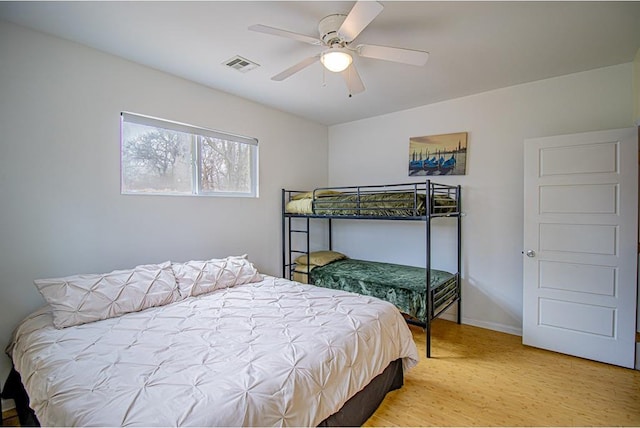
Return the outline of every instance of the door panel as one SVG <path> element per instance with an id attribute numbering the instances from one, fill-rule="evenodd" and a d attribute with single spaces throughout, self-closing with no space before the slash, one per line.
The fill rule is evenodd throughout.
<path id="1" fill-rule="evenodd" d="M 544 186 L 540 186 L 540 212 L 544 214 L 576 214 L 580 213 L 591 214 L 614 214 L 617 210 L 617 186 L 613 184 L 603 185 L 594 185 L 580 184 L 578 185 L 566 185 Z"/>
<path id="2" fill-rule="evenodd" d="M 615 333 L 615 325 L 614 321 L 615 313 L 615 309 L 607 307 L 571 302 L 541 298 L 540 301 L 540 325 L 558 328 L 568 330 L 570 335 L 573 331 L 577 332 L 614 338 Z"/>
<path id="3" fill-rule="evenodd" d="M 618 149 L 618 145 L 616 141 L 611 143 L 587 144 L 577 144 L 570 147 L 545 147 L 540 149 L 540 176 L 543 177 L 553 175 L 581 174 L 612 172 L 617 172 L 618 158 L 617 160 Z M 580 159 L 580 162 L 576 162 L 575 159 Z"/>
<path id="4" fill-rule="evenodd" d="M 616 268 L 609 266 L 602 266 L 550 261 L 539 261 L 539 287 L 553 289 L 602 295 L 607 296 L 614 296 L 616 284 Z"/>
<path id="5" fill-rule="evenodd" d="M 567 252 L 591 254 L 614 255 L 616 251 L 616 226 L 610 225 L 566 224 L 539 224 L 539 245 L 542 250 L 561 252 Z"/>
<path id="6" fill-rule="evenodd" d="M 627 367 L 634 366 L 637 277 L 638 146 L 636 129 L 632 128 L 525 140 L 525 192 L 523 338 L 524 344 Z"/>

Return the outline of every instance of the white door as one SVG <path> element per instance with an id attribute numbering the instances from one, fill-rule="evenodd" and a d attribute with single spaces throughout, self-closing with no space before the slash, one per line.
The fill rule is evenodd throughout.
<path id="1" fill-rule="evenodd" d="M 524 237 L 523 344 L 617 365 L 633 368 L 635 352 L 638 220 L 638 152 L 637 129 L 631 128 L 525 140 Z"/>

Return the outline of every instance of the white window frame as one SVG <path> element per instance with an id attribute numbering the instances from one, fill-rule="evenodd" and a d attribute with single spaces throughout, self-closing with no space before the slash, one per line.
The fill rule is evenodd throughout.
<path id="1" fill-rule="evenodd" d="M 121 163 L 121 193 L 131 195 L 162 195 L 185 196 L 203 196 L 242 197 L 257 198 L 259 189 L 258 182 L 258 139 L 251 137 L 247 137 L 187 124 L 129 112 L 121 112 L 121 132 L 120 139 L 121 145 L 120 149 Z M 124 137 L 123 132 L 125 122 L 191 134 L 197 136 L 210 137 L 248 145 L 250 149 L 250 192 L 206 191 L 201 189 L 201 166 L 200 155 L 201 151 L 200 144 L 196 141 L 192 141 L 191 150 L 192 176 L 191 181 L 191 193 L 149 192 L 138 192 L 125 190 L 124 181 L 123 151 Z"/>

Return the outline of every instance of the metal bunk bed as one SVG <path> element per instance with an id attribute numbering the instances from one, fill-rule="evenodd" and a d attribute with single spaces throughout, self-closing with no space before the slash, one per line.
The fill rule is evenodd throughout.
<path id="1" fill-rule="evenodd" d="M 283 261 L 282 276 L 292 280 L 296 266 L 293 255 L 310 255 L 310 228 L 312 219 L 323 219 L 327 220 L 328 240 L 328 249 L 332 250 L 333 220 L 377 220 L 422 221 L 425 225 L 425 236 L 426 254 L 425 271 L 426 279 L 424 295 L 426 314 L 423 319 L 408 318 L 406 322 L 424 327 L 426 336 L 426 357 L 431 357 L 431 322 L 457 302 L 457 322 L 461 324 L 461 216 L 461 187 L 434 183 L 427 179 L 425 182 L 382 185 L 330 187 L 318 188 L 310 192 L 282 189 L 282 241 Z M 432 284 L 431 241 L 431 220 L 443 217 L 451 217 L 456 219 L 457 241 L 457 270 L 449 281 Z M 295 245 L 299 245 L 301 240 L 305 248 L 292 247 L 293 237 L 305 234 L 305 239 L 297 239 Z M 291 205 L 302 201 L 303 205 Z"/>

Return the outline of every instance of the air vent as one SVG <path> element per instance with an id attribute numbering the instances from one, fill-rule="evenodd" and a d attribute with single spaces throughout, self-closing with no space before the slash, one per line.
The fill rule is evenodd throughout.
<path id="1" fill-rule="evenodd" d="M 240 56 L 236 56 L 224 62 L 225 65 L 238 71 L 245 73 L 258 67 L 260 65 Z"/>

